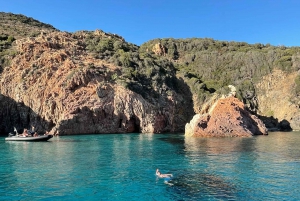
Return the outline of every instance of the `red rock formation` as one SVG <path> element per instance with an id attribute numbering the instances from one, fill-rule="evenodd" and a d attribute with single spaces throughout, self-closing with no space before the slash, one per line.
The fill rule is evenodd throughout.
<path id="1" fill-rule="evenodd" d="M 238 136 L 245 137 L 249 137 L 255 135 L 263 135 L 267 134 L 267 130 L 265 126 L 262 121 L 258 119 L 255 115 L 251 115 L 244 107 L 244 104 L 235 97 L 231 96 L 231 97 L 219 99 L 210 109 L 209 113 L 203 114 L 199 114 L 195 115 L 193 119 L 190 123 L 186 125 L 185 135 L 188 136 L 220 137 L 224 137 L 228 136 L 233 137 Z"/>
<path id="2" fill-rule="evenodd" d="M 1 76 L 0 91 L 7 101 L 6 105 L 13 100 L 17 106 L 11 105 L 10 108 L 16 108 L 10 113 L 0 115 L 19 117 L 19 129 L 33 125 L 41 132 L 49 130 L 51 134 L 58 134 L 62 135 L 83 133 L 120 133 L 135 132 L 152 133 L 182 131 L 187 117 L 181 112 L 185 106 L 182 95 L 173 92 L 161 98 L 159 103 L 151 103 L 138 94 L 110 80 L 113 75 L 120 75 L 121 68 L 94 57 L 85 51 L 84 42 L 84 34 L 75 37 L 69 33 L 56 32 L 48 35 L 43 35 L 36 38 L 24 39 L 16 41 L 16 49 L 19 53 L 12 61 L 10 66 L 5 68 Z M 10 130 L 16 125 L 10 125 Z M 100 34 L 96 30 L 95 34 Z"/>

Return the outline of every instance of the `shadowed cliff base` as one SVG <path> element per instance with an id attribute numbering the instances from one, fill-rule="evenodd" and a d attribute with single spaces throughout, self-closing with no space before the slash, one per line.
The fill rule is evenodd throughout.
<path id="1" fill-rule="evenodd" d="M 274 116 L 269 117 L 263 116 L 258 116 L 264 123 L 269 131 L 291 131 L 293 130 L 290 124 L 290 122 L 285 119 L 284 119 L 281 121 L 280 121 L 276 118 L 272 117 Z"/>
<path id="2" fill-rule="evenodd" d="M 0 135 L 2 136 L 6 136 L 9 132 L 13 132 L 15 126 L 19 133 L 23 132 L 24 127 L 25 128 L 30 128 L 31 126 L 35 126 L 35 130 L 40 134 L 44 133 L 55 125 L 51 122 L 46 121 L 42 118 L 30 108 L 22 103 L 16 101 L 8 97 L 1 94 L 0 95 L 0 110 L 1 108 L 0 117 Z"/>
<path id="3" fill-rule="evenodd" d="M 72 119 L 64 120 L 59 123 L 57 127 L 53 128 L 52 132 L 59 135 L 82 134 L 94 134 L 117 133 L 137 133 L 141 132 L 140 121 L 138 117 L 134 115 L 127 119 L 124 114 L 117 115 L 109 113 L 103 109 L 99 109 L 98 111 L 94 111 L 86 107 L 85 107 L 78 111 L 78 112 Z"/>

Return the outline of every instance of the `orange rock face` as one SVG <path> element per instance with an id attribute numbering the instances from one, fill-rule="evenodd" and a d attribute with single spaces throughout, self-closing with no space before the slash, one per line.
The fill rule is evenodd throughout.
<path id="1" fill-rule="evenodd" d="M 196 115 L 190 123 L 186 125 L 186 136 L 190 136 L 217 137 L 235 137 L 239 136 L 244 137 L 249 137 L 255 135 L 267 135 L 267 130 L 265 126 L 262 121 L 258 119 L 255 115 L 250 114 L 247 110 L 244 109 L 244 104 L 235 97 L 229 97 L 227 98 L 219 99 L 212 107 L 208 113 L 201 115 L 200 114 Z"/>
<path id="2" fill-rule="evenodd" d="M 12 131 L 14 125 L 19 130 L 34 125 L 40 133 L 48 131 L 52 134 L 65 135 L 74 134 L 121 133 L 128 133 L 132 132 L 153 133 L 183 131 L 184 125 L 193 113 L 191 106 L 191 111 L 182 109 L 186 107 L 185 98 L 181 95 L 175 92 L 160 94 L 159 104 L 151 103 L 140 95 L 120 85 L 116 82 L 111 81 L 113 76 L 121 75 L 121 67 L 96 58 L 91 55 L 85 50 L 84 39 L 85 35 L 75 36 L 69 33 L 57 32 L 33 38 L 17 40 L 15 48 L 18 53 L 1 75 L 0 86 L 0 108 L 5 108 L 0 110 L 0 132 Z"/>

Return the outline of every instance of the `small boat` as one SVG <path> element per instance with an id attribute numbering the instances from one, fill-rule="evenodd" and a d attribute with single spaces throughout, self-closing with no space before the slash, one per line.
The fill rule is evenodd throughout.
<path id="1" fill-rule="evenodd" d="M 9 136 L 4 139 L 7 141 L 48 141 L 51 137 L 52 139 L 53 135 L 41 135 L 32 137 L 30 136 L 24 137 L 26 136 L 13 135 L 9 134 Z"/>
<path id="2" fill-rule="evenodd" d="M 33 131 L 26 134 L 26 136 L 22 135 L 24 134 L 19 134 L 16 128 L 14 126 L 14 130 L 15 134 L 14 133 L 10 133 L 9 132 L 8 137 L 5 138 L 5 141 L 48 141 L 51 137 L 52 139 L 53 135 L 43 134 L 45 135 L 38 135 L 35 131 L 35 135 L 32 134 L 34 133 Z M 27 132 L 27 129 L 23 129 L 26 130 Z M 34 127 L 33 128 L 34 130 Z"/>

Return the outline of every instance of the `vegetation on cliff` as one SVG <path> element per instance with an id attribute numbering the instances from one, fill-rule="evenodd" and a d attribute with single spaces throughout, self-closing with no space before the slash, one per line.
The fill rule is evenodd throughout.
<path id="1" fill-rule="evenodd" d="M 115 133 L 138 132 L 174 132 L 183 131 L 185 123 L 193 116 L 191 94 L 188 89 L 177 92 L 177 88 L 172 82 L 168 83 L 168 79 L 173 79 L 177 83 L 172 62 L 170 66 L 160 63 L 156 63 L 154 74 L 146 75 L 142 68 L 135 76 L 132 72 L 126 74 L 125 70 L 137 67 L 135 62 L 143 64 L 143 60 L 137 57 L 137 61 L 130 61 L 130 65 L 125 62 L 124 55 L 136 54 L 136 46 L 129 47 L 129 51 L 118 48 L 110 49 L 111 41 L 122 42 L 122 38 L 118 36 L 97 30 L 92 32 L 82 31 L 74 33 L 56 32 L 45 34 L 41 34 L 37 37 L 20 39 L 13 43 L 13 47 L 18 52 L 11 61 L 11 65 L 5 67 L 1 75 L 0 90 L 3 96 L 0 106 L 11 104 L 12 112 L 18 121 L 12 122 L 9 115 L 0 122 L 0 131 L 10 129 L 14 126 L 23 128 L 33 123 L 37 129 L 60 135 L 80 133 Z M 158 77 L 157 82 L 152 83 L 152 76 Z M 120 50 L 124 50 L 115 60 L 114 57 Z M 125 42 L 121 47 L 132 45 Z M 156 62 L 164 62 L 164 57 Z M 124 62 L 117 65 L 113 61 Z M 8 103 L 11 99 L 16 100 Z M 98 41 L 93 44 L 93 40 Z"/>
<path id="2" fill-rule="evenodd" d="M 48 61 L 40 59 L 46 49 L 51 49 L 51 51 L 64 52 L 61 56 L 61 62 L 69 61 L 75 66 L 80 66 L 79 69 L 70 69 L 65 78 L 65 82 L 61 86 L 67 89 L 69 84 L 72 88 L 82 69 L 88 72 L 98 72 L 106 75 L 105 82 L 120 85 L 140 95 L 151 104 L 159 106 L 163 102 L 175 94 L 180 94 L 186 97 L 185 104 L 194 106 L 194 110 L 197 114 L 203 105 L 215 92 L 227 95 L 229 83 L 237 86 L 237 97 L 245 103 L 251 111 L 255 113 L 260 109 L 257 99 L 258 90 L 256 86 L 264 76 L 270 75 L 275 70 L 280 70 L 285 73 L 290 74 L 298 72 L 300 67 L 300 47 L 275 46 L 257 43 L 252 45 L 244 42 L 235 42 L 219 41 L 207 38 L 202 39 L 198 38 L 180 39 L 167 38 L 151 40 L 139 46 L 127 42 L 119 35 L 104 32 L 100 30 L 95 31 L 81 31 L 66 34 L 62 40 L 59 36 L 48 34 L 58 30 L 51 25 L 42 23 L 26 16 L 0 12 L 0 69 L 10 66 L 12 59 L 21 54 L 29 60 L 31 69 L 24 70 L 22 78 L 28 76 L 38 77 L 35 73 L 43 67 L 41 62 Z M 38 49 L 31 56 L 25 52 L 18 52 L 15 47 L 15 41 L 29 40 L 40 37 L 41 42 L 34 43 L 34 48 Z M 292 94 L 287 100 L 299 107 L 300 101 L 300 76 L 291 76 L 293 85 L 293 90 L 288 93 Z M 99 70 L 100 60 L 115 67 L 115 71 L 108 68 Z M 261 115 L 267 116 L 277 114 L 270 110 Z M 58 37 L 53 44 L 49 36 Z M 41 52 L 36 45 L 44 45 Z M 88 54 L 91 58 L 87 58 L 84 54 Z M 29 44 L 28 51 L 32 48 Z M 68 49 L 63 50 L 66 46 Z"/>
<path id="3" fill-rule="evenodd" d="M 104 60 L 115 65 L 121 67 L 121 74 L 113 74 L 111 81 L 118 83 L 131 90 L 141 95 L 149 101 L 155 104 L 159 103 L 160 94 L 166 94 L 163 96 L 171 95 L 173 90 L 185 94 L 186 92 L 184 88 L 180 86 L 180 81 L 175 77 L 176 70 L 172 61 L 170 61 L 166 58 L 158 56 L 154 54 L 146 52 L 140 52 L 138 46 L 127 42 L 121 37 L 115 34 L 111 34 L 98 30 L 95 35 L 94 32 L 86 32 L 85 42 L 86 46 L 86 50 L 94 56 L 94 58 Z M 79 32 L 75 34 L 80 34 L 83 32 Z"/>
<path id="4" fill-rule="evenodd" d="M 0 17 L 1 21 L 0 26 L 0 36 L 10 36 L 15 38 L 18 39 L 26 37 L 34 37 L 40 34 L 42 32 L 40 31 L 48 32 L 59 31 L 51 25 L 49 24 L 43 23 L 30 17 L 25 16 L 21 14 L 16 14 L 10 13 L 0 12 Z"/>
<path id="5" fill-rule="evenodd" d="M 144 43 L 140 48 L 140 52 L 153 52 L 159 43 L 162 51 L 160 56 L 171 60 L 178 71 L 177 74 L 181 76 L 190 87 L 193 93 L 197 95 L 197 101 L 200 105 L 208 99 L 210 93 L 219 90 L 224 90 L 224 86 L 231 84 L 237 86 L 238 90 L 237 96 L 251 107 L 252 111 L 256 112 L 257 106 L 253 100 L 255 96 L 255 84 L 260 81 L 262 77 L 272 72 L 273 69 L 279 69 L 288 73 L 295 72 L 300 69 L 300 47 L 273 46 L 269 44 L 264 45 L 259 43 L 251 45 L 244 42 L 236 42 L 218 41 L 207 38 L 202 39 L 198 38 L 180 39 L 167 38 L 165 39 L 157 39 Z M 295 81 L 295 88 L 294 95 L 300 92 L 299 75 Z"/>
<path id="6" fill-rule="evenodd" d="M 194 106 L 195 112 L 199 112 L 201 107 L 212 95 L 215 92 L 227 94 L 228 90 L 226 86 L 230 84 L 237 86 L 237 97 L 244 102 L 251 111 L 256 113 L 259 107 L 257 102 L 255 85 L 265 76 L 269 74 L 275 69 L 279 69 L 287 73 L 297 72 L 300 67 L 300 47 L 273 46 L 267 43 L 266 45 L 258 43 L 253 45 L 243 42 L 236 42 L 218 41 L 208 38 L 172 39 L 174 38 L 156 39 L 152 40 L 143 44 L 139 47 L 124 41 L 122 37 L 112 34 L 109 38 L 93 37 L 86 40 L 88 50 L 93 53 L 96 58 L 104 59 L 118 66 L 122 66 L 122 74 L 114 77 L 117 80 L 135 92 L 143 94 L 148 91 L 153 95 L 153 90 L 164 83 L 176 90 L 181 88 L 180 80 L 188 85 L 193 96 Z M 300 75 L 293 80 L 295 87 L 291 101 L 298 104 L 299 100 L 297 96 L 300 92 Z"/>
<path id="7" fill-rule="evenodd" d="M 33 37 L 38 36 L 41 32 L 50 33 L 48 32 L 59 31 L 51 25 L 43 23 L 30 17 L 27 17 L 21 14 L 16 14 L 10 13 L 0 12 L 0 50 L 0 73 L 3 69 L 3 67 L 10 65 L 10 61 L 17 52 L 13 49 L 11 45 L 16 39 L 20 39 L 26 37 Z"/>

